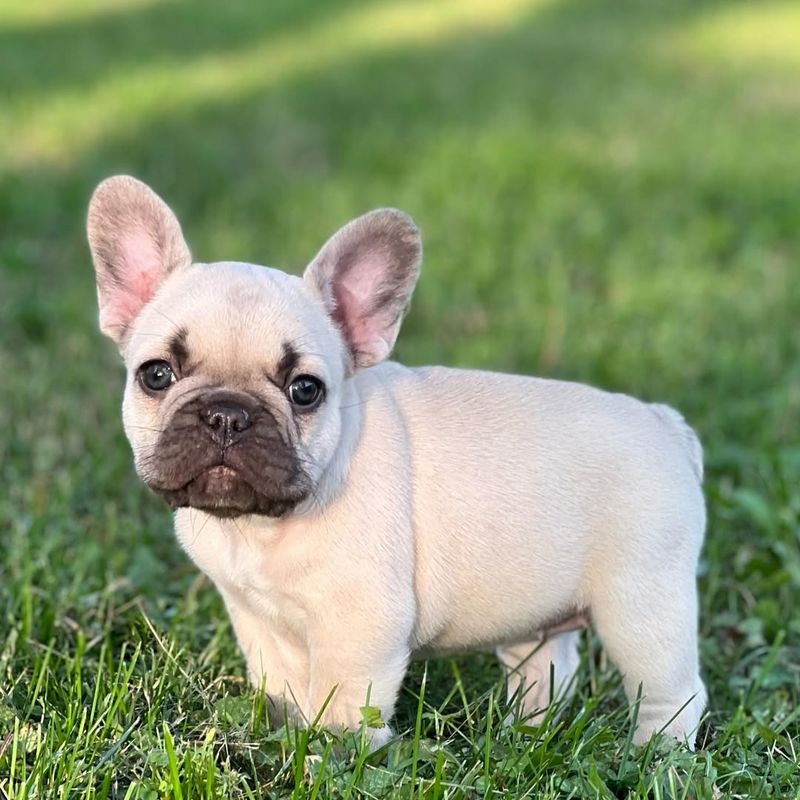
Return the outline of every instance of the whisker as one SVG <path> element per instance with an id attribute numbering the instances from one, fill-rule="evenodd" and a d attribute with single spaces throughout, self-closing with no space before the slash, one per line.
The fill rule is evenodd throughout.
<path id="1" fill-rule="evenodd" d="M 245 535 L 242 529 L 235 518 L 230 521 L 232 521 L 237 530 L 244 540 L 248 546 L 248 548 L 252 549 L 249 541 Z"/>
<path id="2" fill-rule="evenodd" d="M 153 309 L 155 311 L 159 314 L 173 326 L 173 331 L 177 333 L 181 330 L 181 326 L 175 322 L 162 311 L 154 306 Z"/>
<path id="3" fill-rule="evenodd" d="M 195 531 L 195 525 L 197 513 L 196 509 L 190 506 L 189 509 L 189 515 L 190 523 L 193 535 L 192 545 L 193 547 L 196 542 L 199 534 Z M 194 512 L 194 517 L 192 516 L 192 512 Z"/>
<path id="4" fill-rule="evenodd" d="M 164 332 L 157 332 L 137 331 L 135 336 L 144 336 L 164 338 Z"/>
<path id="5" fill-rule="evenodd" d="M 163 433 L 166 432 L 166 429 L 156 428 L 148 426 L 136 425 L 128 424 L 126 427 L 130 429 L 142 430 L 159 433 Z"/>
<path id="6" fill-rule="evenodd" d="M 359 402 L 345 405 L 340 405 L 339 408 L 340 410 L 344 410 L 352 408 L 359 407 L 364 405 L 368 402 L 366 399 Z"/>
<path id="7" fill-rule="evenodd" d="M 210 520 L 211 519 L 211 515 L 207 513 L 206 514 L 206 518 L 197 535 L 197 536 L 201 535 L 203 530 Z"/>

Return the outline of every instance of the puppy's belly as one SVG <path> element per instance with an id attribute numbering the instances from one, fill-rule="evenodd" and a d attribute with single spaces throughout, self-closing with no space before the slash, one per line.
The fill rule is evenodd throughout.
<path id="1" fill-rule="evenodd" d="M 415 649 L 411 654 L 414 660 L 455 655 L 470 652 L 488 651 L 500 646 L 506 646 L 544 639 L 557 634 L 580 630 L 588 625 L 589 619 L 588 610 L 567 612 L 550 620 L 532 627 L 522 626 L 521 632 L 498 639 L 496 635 L 498 629 L 483 631 L 488 634 L 485 641 L 479 639 L 470 641 L 466 634 L 471 632 L 473 636 L 479 631 L 481 626 L 469 627 L 465 625 L 450 628 L 426 644 Z"/>
<path id="2" fill-rule="evenodd" d="M 523 571 L 515 571 L 511 563 L 505 571 L 499 562 L 485 563 L 485 575 L 462 572 L 447 584 L 434 587 L 435 578 L 420 584 L 417 625 L 414 632 L 413 649 L 421 654 L 441 654 L 492 649 L 497 646 L 529 641 L 561 627 L 580 627 L 578 616 L 586 607 L 581 585 L 579 563 L 559 574 L 546 575 L 535 569 L 526 569 L 528 559 L 522 558 Z"/>

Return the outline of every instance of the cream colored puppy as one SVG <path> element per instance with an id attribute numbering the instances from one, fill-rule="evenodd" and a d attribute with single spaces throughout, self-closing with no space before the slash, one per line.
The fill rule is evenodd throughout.
<path id="1" fill-rule="evenodd" d="M 509 693 L 527 715 L 545 709 L 553 692 L 568 691 L 578 664 L 576 624 L 589 614 L 632 699 L 642 690 L 635 739 L 640 742 L 661 729 L 692 744 L 706 698 L 698 672 L 695 568 L 705 527 L 701 444 L 677 411 L 575 383 L 440 367 L 409 368 L 387 361 L 418 276 L 422 245 L 412 219 L 392 208 L 374 211 L 347 224 L 324 245 L 301 278 L 244 262 L 193 263 L 175 216 L 147 186 L 129 177 L 112 177 L 99 185 L 89 207 L 88 232 L 97 278 L 101 330 L 117 342 L 129 369 L 122 414 L 140 477 L 176 509 L 175 526 L 181 545 L 221 592 L 253 680 L 300 720 L 314 720 L 344 728 L 358 728 L 367 702 L 389 722 L 410 658 L 494 647 L 509 673 Z M 391 735 L 385 726 L 371 731 L 376 747 Z"/>

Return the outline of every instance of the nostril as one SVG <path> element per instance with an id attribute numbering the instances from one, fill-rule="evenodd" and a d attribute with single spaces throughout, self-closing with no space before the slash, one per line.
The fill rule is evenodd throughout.
<path id="1" fill-rule="evenodd" d="M 236 413 L 232 415 L 232 427 L 235 432 L 240 432 L 250 427 L 250 415 L 243 409 L 238 409 Z"/>
<path id="2" fill-rule="evenodd" d="M 217 429 L 221 427 L 224 421 L 223 416 L 219 411 L 207 410 L 204 415 L 204 420 L 209 427 L 213 429 Z"/>
<path id="3" fill-rule="evenodd" d="M 200 412 L 201 419 L 204 423 L 217 437 L 223 434 L 227 438 L 236 433 L 240 433 L 251 427 L 252 421 L 250 413 L 240 406 L 236 404 L 226 402 L 212 405 Z"/>

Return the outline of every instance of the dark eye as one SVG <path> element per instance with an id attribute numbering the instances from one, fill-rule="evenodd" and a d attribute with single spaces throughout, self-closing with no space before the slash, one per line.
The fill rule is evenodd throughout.
<path id="1" fill-rule="evenodd" d="M 157 360 L 144 363 L 139 370 L 139 379 L 142 385 L 147 389 L 151 391 L 159 392 L 168 388 L 176 379 L 175 375 L 169 363 L 165 361 Z"/>
<path id="2" fill-rule="evenodd" d="M 314 377 L 307 375 L 301 375 L 294 379 L 289 386 L 287 391 L 290 402 L 299 407 L 307 409 L 316 405 L 320 402 L 323 394 L 323 383 Z"/>

